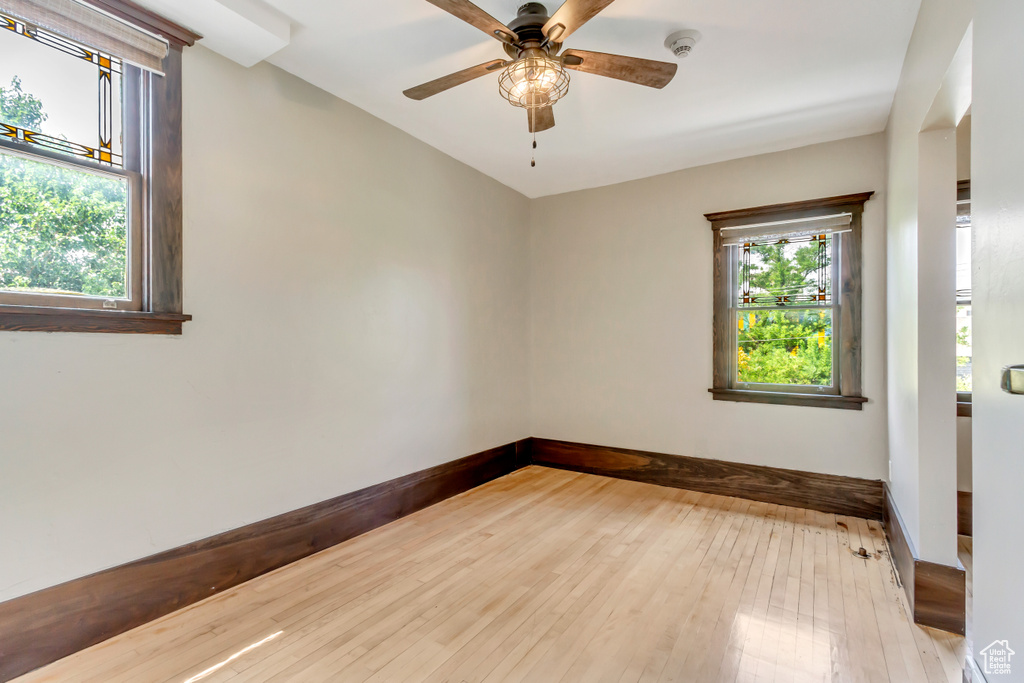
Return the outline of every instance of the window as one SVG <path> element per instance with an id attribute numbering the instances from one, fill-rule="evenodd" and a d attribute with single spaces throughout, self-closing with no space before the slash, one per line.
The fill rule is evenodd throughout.
<path id="1" fill-rule="evenodd" d="M 122 90 L 135 100 L 140 90 L 141 70 L 124 64 L 117 58 L 79 45 L 0 14 L 0 58 L 0 137 L 17 144 L 0 150 L 0 303 L 67 307 L 141 310 L 141 236 L 138 225 L 141 160 L 138 154 L 123 154 L 122 138 L 138 151 L 141 132 L 139 117 L 125 117 L 122 131 Z"/>
<path id="2" fill-rule="evenodd" d="M 708 214 L 714 233 L 714 373 L 711 394 L 719 400 L 860 409 L 866 400 L 861 396 L 860 359 L 860 314 L 861 214 L 872 192 L 796 203 Z"/>
<path id="3" fill-rule="evenodd" d="M 0 329 L 178 333 L 187 316 L 181 313 L 180 59 L 182 46 L 195 41 L 195 36 L 131 5 L 114 0 L 90 0 L 105 12 L 62 0 L 39 3 L 11 0 L 0 13 Z"/>
<path id="4" fill-rule="evenodd" d="M 957 411 L 959 416 L 971 416 L 972 412 L 972 274 L 972 252 L 973 238 L 971 220 L 970 181 L 960 181 L 958 185 L 958 193 L 956 227 L 956 359 Z"/>

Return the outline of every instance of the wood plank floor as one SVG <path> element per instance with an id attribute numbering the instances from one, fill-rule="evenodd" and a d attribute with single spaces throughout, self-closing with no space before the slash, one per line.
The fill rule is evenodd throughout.
<path id="1" fill-rule="evenodd" d="M 531 466 L 112 639 L 17 680 L 21 682 L 72 681 L 87 683 L 323 681 L 584 682 L 846 681 L 959 682 L 965 639 L 912 625 L 877 522 Z M 864 546 L 872 555 L 860 560 L 851 552 Z"/>

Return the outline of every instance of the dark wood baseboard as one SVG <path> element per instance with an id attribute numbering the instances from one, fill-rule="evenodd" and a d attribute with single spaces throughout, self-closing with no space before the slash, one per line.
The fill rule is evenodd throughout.
<path id="1" fill-rule="evenodd" d="M 958 535 L 972 536 L 973 503 L 971 492 L 957 491 L 958 521 Z"/>
<path id="2" fill-rule="evenodd" d="M 882 519 L 882 482 L 855 478 L 754 465 L 538 438 L 533 438 L 530 446 L 534 464 L 716 494 L 878 520 Z"/>
<path id="3" fill-rule="evenodd" d="M 966 576 L 962 565 L 954 567 L 920 560 L 908 534 L 888 487 L 886 486 L 883 524 L 889 541 L 893 561 L 902 581 L 911 609 L 915 623 L 963 635 L 966 627 Z"/>
<path id="4" fill-rule="evenodd" d="M 0 681 L 6 681 L 176 610 L 521 468 L 530 462 L 530 440 L 523 440 L 427 469 L 79 579 L 0 603 Z"/>

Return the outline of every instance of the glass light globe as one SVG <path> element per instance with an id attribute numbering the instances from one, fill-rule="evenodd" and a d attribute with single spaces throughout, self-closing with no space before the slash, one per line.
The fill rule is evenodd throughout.
<path id="1" fill-rule="evenodd" d="M 561 63 L 544 55 L 521 57 L 505 68 L 499 78 L 499 91 L 512 105 L 528 109 L 549 106 L 561 99 L 568 92 L 569 76 Z"/>

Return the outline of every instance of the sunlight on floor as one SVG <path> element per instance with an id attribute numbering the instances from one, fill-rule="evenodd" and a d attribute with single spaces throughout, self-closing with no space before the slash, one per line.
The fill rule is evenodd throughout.
<path id="1" fill-rule="evenodd" d="M 233 654 L 224 660 L 185 680 L 183 683 L 194 683 L 204 678 L 220 669 L 248 652 L 253 650 L 260 646 L 281 635 L 284 631 L 283 630 L 272 634 L 257 642 L 251 644 Z"/>

